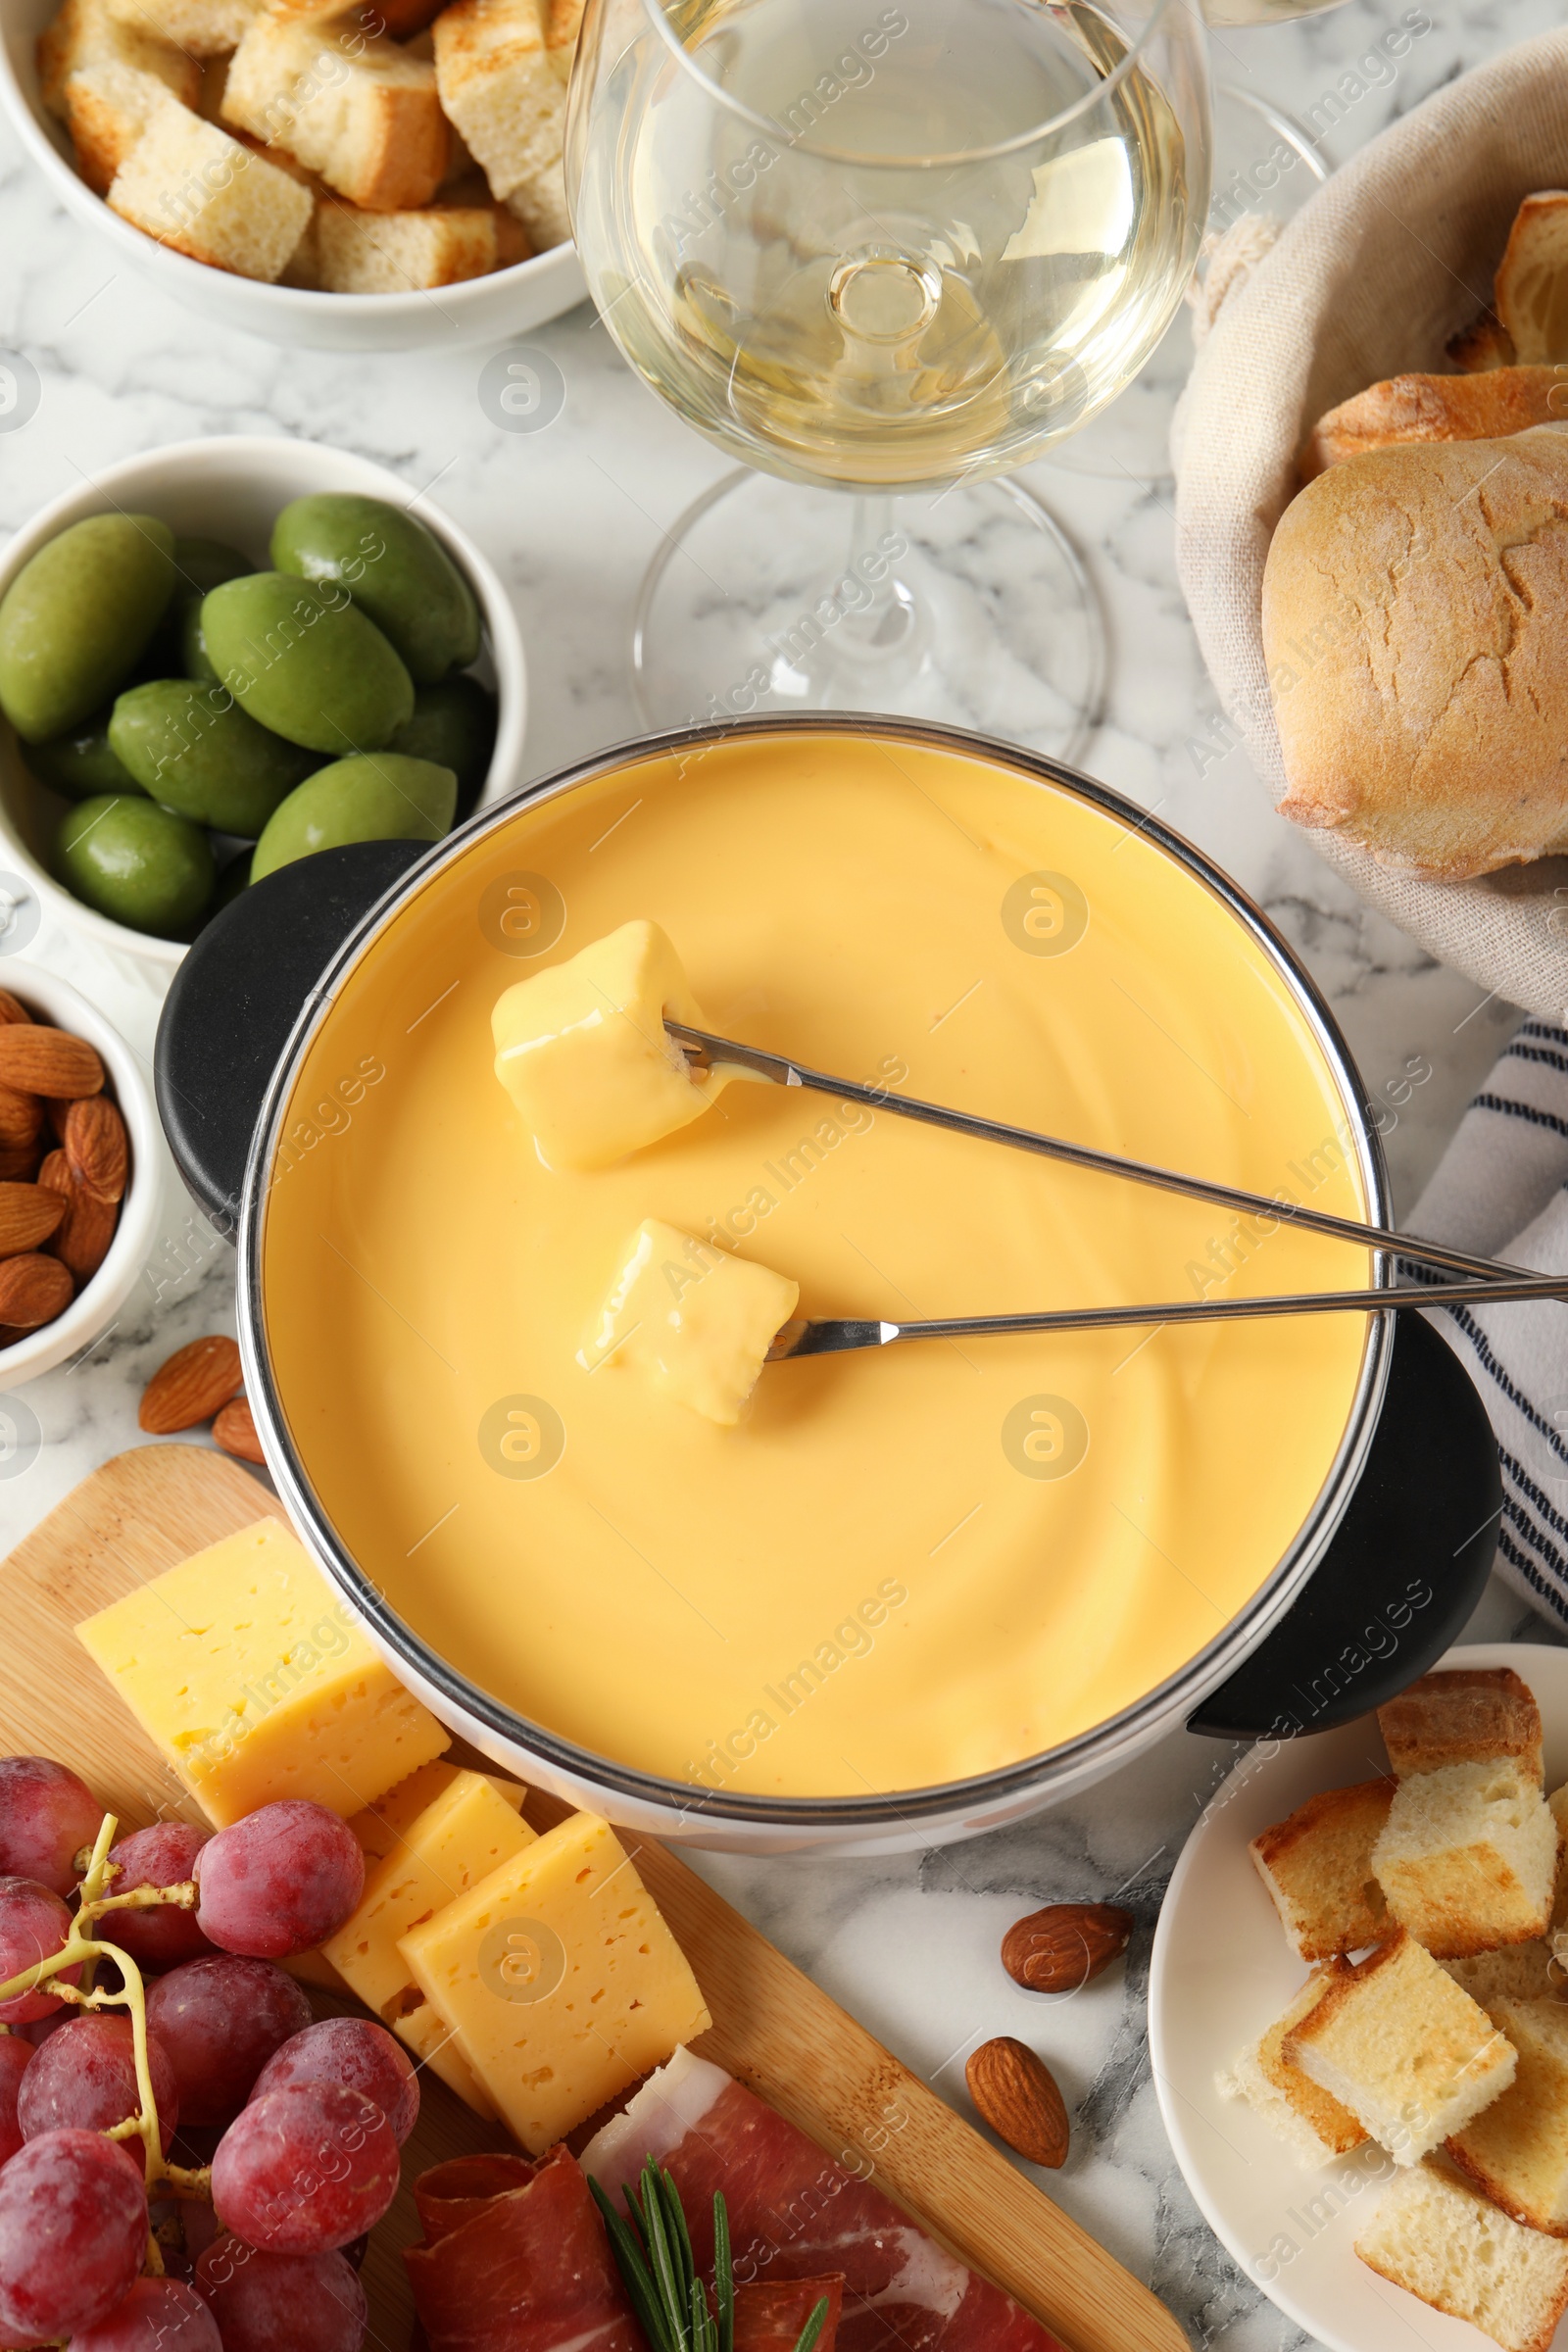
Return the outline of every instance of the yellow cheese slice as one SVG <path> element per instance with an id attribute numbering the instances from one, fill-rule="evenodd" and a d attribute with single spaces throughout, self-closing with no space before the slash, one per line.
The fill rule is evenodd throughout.
<path id="1" fill-rule="evenodd" d="M 626 1244 L 622 1264 L 577 1360 L 590 1372 L 607 1364 L 634 1370 L 670 1397 L 722 1426 L 736 1425 L 779 1327 L 793 1315 L 800 1290 L 794 1281 L 656 1219 L 647 1219 Z"/>
<path id="2" fill-rule="evenodd" d="M 463 1768 L 451 1762 L 437 1761 L 421 1767 L 369 1807 L 350 1818 L 349 1825 L 369 1861 L 381 1860 L 394 1851 L 418 1816 L 459 1778 Z M 483 1775 L 514 1812 L 519 1811 L 527 1791 L 520 1784 L 496 1775 Z"/>
<path id="3" fill-rule="evenodd" d="M 466 2063 L 450 2028 L 411 1984 L 408 1996 L 417 2004 L 405 2015 L 395 2015 L 386 2020 L 398 2035 L 416 2054 L 420 2064 L 435 2074 L 477 2114 L 487 2120 L 495 2120 L 498 2112 L 479 2079 Z"/>
<path id="4" fill-rule="evenodd" d="M 692 1970 L 612 1829 L 598 1816 L 571 1816 L 400 1941 L 409 1972 L 434 2010 L 452 2027 L 457 2045 L 524 2147 L 537 2155 L 711 2023 Z"/>
<path id="5" fill-rule="evenodd" d="M 308 1797 L 348 1819 L 449 1746 L 449 1732 L 395 1679 L 350 1612 L 285 1526 L 270 1517 L 170 1569 L 76 1628 L 78 1638 L 212 1821 L 222 1828 L 271 1800 Z"/>

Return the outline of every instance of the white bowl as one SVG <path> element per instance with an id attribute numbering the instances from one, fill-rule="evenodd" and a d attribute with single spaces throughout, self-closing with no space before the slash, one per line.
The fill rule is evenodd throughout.
<path id="1" fill-rule="evenodd" d="M 102 237 L 123 261 L 144 270 L 175 298 L 220 320 L 278 343 L 334 350 L 378 351 L 505 340 L 553 319 L 586 298 L 586 283 L 575 248 L 569 243 L 489 275 L 433 290 L 382 295 L 339 295 L 270 285 L 187 259 L 128 224 L 85 185 L 74 169 L 69 136 L 42 105 L 35 62 L 35 41 L 57 12 L 58 0 L 5 0 L 0 44 L 0 98 L 24 150 L 67 210 Z"/>
<path id="2" fill-rule="evenodd" d="M 97 1051 L 108 1072 L 108 1088 L 122 1114 L 129 1137 L 130 1168 L 119 1221 L 108 1254 L 95 1274 L 59 1318 L 0 1349 L 0 1392 L 8 1392 L 54 1368 L 95 1342 L 117 1317 L 147 1263 L 158 1227 L 161 1193 L 162 1138 L 149 1087 L 130 1048 L 98 1010 L 73 987 L 47 970 L 0 956 L 0 987 L 18 998 L 36 1017 L 84 1039 Z"/>
<path id="3" fill-rule="evenodd" d="M 526 719 L 526 667 L 520 632 L 508 593 L 490 563 L 455 524 L 389 471 L 348 452 L 283 438 L 226 437 L 180 443 L 110 466 L 46 507 L 13 538 L 0 561 L 0 600 L 30 556 L 62 530 L 85 516 L 111 511 L 148 512 L 169 523 L 177 535 L 210 537 L 231 543 L 265 566 L 272 522 L 284 504 L 302 495 L 331 491 L 369 495 L 416 513 L 464 571 L 481 607 L 491 677 L 499 702 L 499 732 L 480 803 L 501 799 L 519 779 Z M 27 938 L 26 894 L 69 933 L 94 943 L 122 974 L 163 986 L 183 957 L 185 946 L 134 931 L 92 909 L 56 882 L 47 866 L 53 835 L 68 803 L 31 778 L 10 725 L 0 720 L 0 892 L 12 901 L 11 920 Z"/>

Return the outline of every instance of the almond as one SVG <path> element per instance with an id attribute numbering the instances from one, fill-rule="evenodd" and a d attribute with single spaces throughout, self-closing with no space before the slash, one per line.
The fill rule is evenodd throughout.
<path id="1" fill-rule="evenodd" d="M 1133 1912 L 1111 1904 L 1074 1902 L 1049 1905 L 1020 1919 L 1004 1936 L 1001 1954 L 1004 1966 L 1016 1983 L 1033 1991 L 1057 1994 L 1075 1991 L 1095 1980 L 1125 1951 L 1136 1923 Z"/>
<path id="2" fill-rule="evenodd" d="M 62 1197 L 66 1213 L 49 1246 L 51 1253 L 59 1257 L 82 1286 L 100 1267 L 118 1227 L 120 1202 L 101 1200 L 83 1187 L 69 1164 L 64 1150 L 49 1154 L 39 1172 L 39 1184 Z"/>
<path id="3" fill-rule="evenodd" d="M 147 1385 L 138 1413 L 139 1428 L 152 1435 L 173 1434 L 212 1419 L 240 1388 L 242 1375 L 237 1342 L 225 1336 L 208 1336 L 189 1343 L 165 1362 Z"/>
<path id="4" fill-rule="evenodd" d="M 73 1100 L 102 1091 L 105 1074 L 101 1058 L 90 1045 L 61 1029 L 31 1024 L 0 1024 L 0 1084 L 28 1093 Z"/>
<path id="5" fill-rule="evenodd" d="M 0 1323 L 25 1332 L 52 1321 L 71 1301 L 74 1287 L 70 1272 L 57 1257 L 41 1254 L 23 1254 L 0 1261 Z"/>
<path id="6" fill-rule="evenodd" d="M 1007 2145 L 1029 2160 L 1048 2169 L 1059 2169 L 1068 2153 L 1069 2124 L 1061 2094 L 1051 2072 L 1034 2051 L 1013 2037 L 1003 2035 L 980 2045 L 966 2063 L 966 2079 L 972 2099 L 981 2116 Z"/>
<path id="7" fill-rule="evenodd" d="M 39 1147 L 35 1144 L 27 1147 L 11 1147 L 0 1145 L 0 1181 L 37 1181 L 39 1158 Z"/>
<path id="8" fill-rule="evenodd" d="M 57 1193 L 37 1184 L 0 1181 L 0 1260 L 35 1250 L 58 1230 L 66 1214 L 67 1205 Z"/>
<path id="9" fill-rule="evenodd" d="M 243 1395 L 226 1403 L 216 1417 L 213 1428 L 214 1440 L 220 1448 L 233 1456 L 265 1467 L 265 1456 L 258 1438 L 250 1405 Z"/>
<path id="10" fill-rule="evenodd" d="M 0 1025 L 21 1024 L 30 1023 L 33 1017 L 15 996 L 6 991 L 0 990 Z"/>
<path id="11" fill-rule="evenodd" d="M 117 1202 L 123 1197 L 128 1167 L 128 1143 L 123 1121 L 114 1102 L 101 1094 L 72 1102 L 66 1113 L 63 1138 L 66 1152 L 83 1190 L 105 1202 Z"/>
<path id="12" fill-rule="evenodd" d="M 44 1107 L 38 1096 L 0 1083 L 0 1147 L 18 1149 L 30 1147 L 37 1141 L 43 1125 Z"/>

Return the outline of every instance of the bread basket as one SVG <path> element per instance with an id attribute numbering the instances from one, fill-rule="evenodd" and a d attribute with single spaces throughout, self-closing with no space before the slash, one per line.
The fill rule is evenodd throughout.
<path id="1" fill-rule="evenodd" d="M 1287 789 L 1261 639 L 1261 585 L 1273 528 L 1298 488 L 1297 454 L 1306 431 L 1322 413 L 1372 383 L 1408 370 L 1447 372 L 1445 342 L 1490 304 L 1493 277 L 1520 199 L 1532 191 L 1568 185 L 1568 31 L 1551 31 L 1517 46 L 1446 86 L 1369 145 L 1319 191 L 1248 273 L 1237 272 L 1195 365 L 1176 431 L 1178 570 L 1224 718 L 1193 752 L 1201 766 L 1242 738 L 1276 801 Z M 1462 883 L 1432 883 L 1394 870 L 1331 831 L 1314 831 L 1311 844 L 1361 895 L 1436 957 L 1527 1010 L 1559 1020 L 1568 1006 L 1568 858 L 1547 858 Z"/>

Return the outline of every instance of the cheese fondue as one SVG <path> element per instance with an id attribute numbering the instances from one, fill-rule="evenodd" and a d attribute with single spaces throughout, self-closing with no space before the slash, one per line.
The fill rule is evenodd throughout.
<path id="1" fill-rule="evenodd" d="M 858 1078 L 1360 1218 L 1368 1212 L 1344 1101 L 1310 1023 L 1253 937 L 1183 865 L 1104 810 L 981 758 L 849 733 L 738 740 L 632 763 L 516 811 L 415 896 L 346 979 L 312 1043 L 292 1097 L 264 1217 L 262 1321 L 290 1433 L 324 1513 L 390 1604 L 434 1652 L 518 1714 L 595 1754 L 714 1791 L 796 1797 L 908 1790 L 1003 1769 L 1102 1722 L 1175 1675 L 1245 1608 L 1308 1518 L 1345 1438 L 1368 1337 L 1361 1315 L 923 1345 L 768 1365 L 738 1427 L 717 1426 L 583 1345 L 627 1260 L 627 1238 L 652 1219 L 799 1284 L 801 1315 L 906 1318 L 1367 1284 L 1367 1251 L 794 1090 L 733 1084 L 687 1125 L 608 1167 L 546 1166 L 494 1070 L 491 1011 L 507 989 L 642 917 L 666 931 L 713 1030 Z"/>

